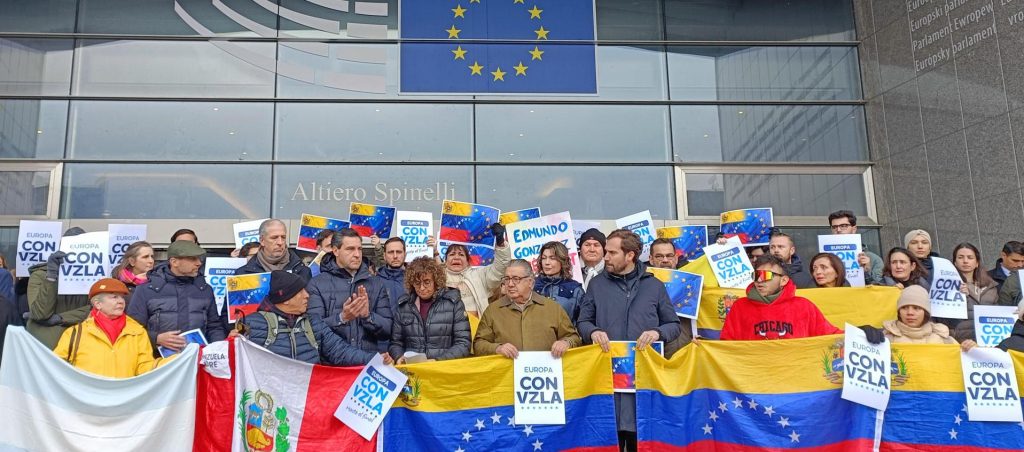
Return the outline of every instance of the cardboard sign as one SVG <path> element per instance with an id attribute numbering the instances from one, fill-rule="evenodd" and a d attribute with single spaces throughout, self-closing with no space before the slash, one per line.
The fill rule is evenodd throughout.
<path id="1" fill-rule="evenodd" d="M 392 406 L 403 389 L 408 377 L 392 366 L 384 365 L 381 355 L 377 354 L 362 370 L 346 394 L 341 404 L 335 412 L 335 417 L 358 433 L 366 439 L 371 440 L 385 416 Z"/>
<path id="2" fill-rule="evenodd" d="M 246 264 L 247 259 L 243 258 L 234 258 L 208 257 L 205 263 L 206 273 L 205 278 L 207 282 L 213 290 L 218 313 L 222 312 L 227 293 L 227 278 L 235 275 L 235 271 Z"/>
<path id="3" fill-rule="evenodd" d="M 671 240 L 675 249 L 676 255 L 681 259 L 689 261 L 696 259 L 704 255 L 703 248 L 707 246 L 708 242 L 708 237 L 707 226 L 701 225 L 692 225 L 688 226 L 680 226 L 664 227 L 656 229 L 656 234 L 658 238 L 666 238 Z"/>
<path id="4" fill-rule="evenodd" d="M 88 294 L 90 288 L 95 282 L 108 276 L 107 267 L 107 256 L 109 252 L 108 235 L 107 231 L 100 231 L 62 238 L 60 246 L 60 250 L 67 253 L 59 269 L 58 288 L 58 295 Z"/>
<path id="5" fill-rule="evenodd" d="M 313 252 L 318 252 L 316 236 L 323 230 L 338 230 L 350 227 L 350 222 L 338 219 L 308 214 L 302 214 L 301 218 L 301 222 L 296 243 L 296 249 L 299 250 Z"/>
<path id="6" fill-rule="evenodd" d="M 433 230 L 433 218 L 431 213 L 427 212 L 405 211 L 398 211 L 396 215 L 396 225 L 395 235 L 401 238 L 405 242 L 406 254 L 405 262 L 409 262 L 418 257 L 433 257 L 433 249 L 428 246 L 427 241 Z"/>
<path id="7" fill-rule="evenodd" d="M 259 227 L 266 219 L 237 223 L 233 224 L 235 249 L 239 249 L 247 243 L 259 241 Z"/>
<path id="8" fill-rule="evenodd" d="M 226 277 L 227 291 L 227 314 L 229 322 L 233 323 L 243 316 L 252 314 L 269 293 L 270 287 L 270 272 L 243 275 Z"/>
<path id="9" fill-rule="evenodd" d="M 676 270 L 647 267 L 647 271 L 655 275 L 655 277 L 664 283 L 670 300 L 678 316 L 688 319 L 697 319 L 703 283 L 703 275 Z"/>
<path id="10" fill-rule="evenodd" d="M 974 308 L 974 321 L 976 341 L 979 346 L 990 347 L 994 347 L 1011 335 L 1014 324 L 1018 317 L 1015 313 L 1017 307 L 1011 306 L 976 305 Z"/>
<path id="11" fill-rule="evenodd" d="M 512 223 L 538 218 L 542 215 L 539 207 L 534 208 L 526 209 L 502 213 L 499 217 L 499 223 L 506 226 Z"/>
<path id="12" fill-rule="evenodd" d="M 35 265 L 45 263 L 51 254 L 58 250 L 62 234 L 62 223 L 58 221 L 41 221 L 21 220 L 19 224 L 19 233 L 16 257 L 16 273 L 18 277 L 29 277 L 29 268 Z"/>
<path id="13" fill-rule="evenodd" d="M 1012 360 L 1008 353 L 998 349 L 976 347 L 965 353 L 961 353 L 961 362 L 966 396 L 968 417 L 970 421 L 992 421 L 1020 423 L 1024 421 L 1019 395 L 1020 393 Z"/>
<path id="14" fill-rule="evenodd" d="M 361 237 L 368 237 L 375 235 L 382 239 L 390 238 L 392 227 L 396 213 L 396 209 L 392 207 L 373 205 L 354 202 L 350 204 L 350 227 L 358 232 Z"/>
<path id="15" fill-rule="evenodd" d="M 858 261 L 858 257 L 863 251 L 860 234 L 842 234 L 840 235 L 818 235 L 819 252 L 825 252 L 836 255 L 843 263 L 846 273 L 846 279 L 852 287 L 864 287 L 865 283 L 864 272 Z"/>
<path id="16" fill-rule="evenodd" d="M 126 250 L 133 243 L 140 241 L 145 241 L 147 237 L 147 225 L 143 224 L 108 224 L 109 243 L 110 249 L 108 253 L 107 268 L 108 275 L 110 275 L 113 268 L 119 264 L 123 258 Z"/>
<path id="17" fill-rule="evenodd" d="M 548 350 L 538 352 L 520 352 L 514 363 L 514 389 L 515 393 L 514 410 L 516 423 L 528 425 L 565 425 L 565 398 L 562 359 L 554 358 Z"/>
<path id="18" fill-rule="evenodd" d="M 959 291 L 963 282 L 959 273 L 950 260 L 932 256 L 931 258 L 933 265 L 933 278 L 931 287 L 929 291 L 931 302 L 931 317 L 958 319 L 967 319 L 967 304 L 966 295 Z"/>
<path id="19" fill-rule="evenodd" d="M 616 220 L 616 226 L 630 231 L 635 233 L 640 237 L 643 247 L 639 260 L 645 262 L 649 261 L 650 246 L 655 239 L 655 230 L 650 210 L 641 212 Z"/>
<path id="20" fill-rule="evenodd" d="M 724 212 L 720 216 L 720 231 L 727 237 L 738 237 L 745 246 L 760 246 L 769 244 L 771 229 L 774 225 L 772 208 L 753 208 L 751 209 L 742 209 Z"/>
<path id="21" fill-rule="evenodd" d="M 841 397 L 846 400 L 884 411 L 887 406 L 890 397 L 891 351 L 890 342 L 886 340 L 879 344 L 872 344 L 867 341 L 864 331 L 846 323 L 843 359 L 843 387 Z"/>
<path id="22" fill-rule="evenodd" d="M 493 207 L 485 205 L 447 200 L 443 200 L 441 220 L 438 237 L 439 253 L 444 256 L 449 244 L 459 244 L 466 245 L 470 254 L 469 258 L 471 266 L 483 266 L 490 265 L 494 258 L 494 238 L 489 226 L 498 222 L 499 210 Z"/>
<path id="23" fill-rule="evenodd" d="M 704 252 L 720 286 L 727 288 L 746 288 L 752 281 L 753 267 L 743 247 L 734 241 L 723 245 L 712 244 L 704 248 Z"/>
<path id="24" fill-rule="evenodd" d="M 561 212 L 561 213 L 549 215 L 530 220 L 507 224 L 507 234 L 510 240 L 512 259 L 523 259 L 529 261 L 533 266 L 535 272 L 540 272 L 540 265 L 541 247 L 548 242 L 555 241 L 563 243 L 568 250 L 569 258 L 572 269 L 573 279 L 582 283 L 583 279 L 578 251 L 574 238 L 572 223 L 569 212 Z"/>
<path id="25" fill-rule="evenodd" d="M 612 357 L 613 383 L 614 392 L 635 393 L 635 365 L 636 341 L 610 341 L 610 350 Z M 651 343 L 651 347 L 659 354 L 664 356 L 664 344 L 661 340 Z"/>

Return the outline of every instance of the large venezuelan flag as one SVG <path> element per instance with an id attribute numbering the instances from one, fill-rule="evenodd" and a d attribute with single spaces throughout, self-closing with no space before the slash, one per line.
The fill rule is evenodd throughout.
<path id="1" fill-rule="evenodd" d="M 923 345 L 893 344 L 894 370 L 900 369 L 900 375 L 894 381 L 882 433 L 881 451 L 1024 451 L 1024 424 L 1008 422 L 970 422 L 967 415 L 959 347 L 955 345 Z M 1024 354 L 1011 352 L 1020 387 L 1024 387 Z"/>
<path id="2" fill-rule="evenodd" d="M 896 304 L 900 291 L 893 287 L 870 286 L 859 288 L 848 287 L 835 288 L 797 289 L 796 294 L 813 302 L 833 325 L 840 327 L 846 323 L 860 326 L 869 324 L 880 328 L 883 321 L 894 319 L 896 315 Z M 704 287 L 701 298 L 697 320 L 698 333 L 705 338 L 717 339 L 724 324 L 725 318 L 734 301 L 745 296 L 745 290 L 724 288 L 719 287 L 705 255 L 680 269 L 687 272 L 703 275 Z"/>
<path id="3" fill-rule="evenodd" d="M 732 451 L 740 452 L 787 449 L 818 452 L 871 450 L 875 436 L 876 410 L 841 399 L 841 387 L 822 372 L 821 359 L 842 342 L 842 336 L 821 337 L 780 341 L 704 341 L 699 345 L 690 345 L 667 360 L 646 350 L 637 354 L 637 414 L 639 451 Z"/>
<path id="4" fill-rule="evenodd" d="M 405 391 L 383 421 L 383 451 L 504 451 L 508 450 L 612 452 L 617 450 L 615 412 L 613 399 L 610 355 L 602 352 L 595 346 L 570 350 L 563 358 L 566 405 L 566 424 L 559 426 L 522 425 L 514 422 L 513 361 L 499 356 L 478 357 L 454 361 L 424 363 L 400 367 L 411 377 Z"/>
<path id="5" fill-rule="evenodd" d="M 358 203 L 353 202 L 350 206 L 350 218 L 351 228 L 357 231 L 360 236 L 367 237 L 374 235 L 385 239 L 390 237 L 392 226 L 396 213 L 396 209 L 392 207 Z"/>
<path id="6" fill-rule="evenodd" d="M 301 219 L 301 223 L 296 249 L 306 251 L 317 252 L 316 236 L 323 230 L 338 230 L 350 227 L 350 223 L 347 221 L 326 217 L 307 214 L 302 214 Z"/>

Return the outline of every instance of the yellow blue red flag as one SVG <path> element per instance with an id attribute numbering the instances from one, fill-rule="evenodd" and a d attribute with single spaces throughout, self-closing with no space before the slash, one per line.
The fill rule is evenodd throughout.
<path id="1" fill-rule="evenodd" d="M 227 277 L 227 311 L 229 321 L 233 323 L 241 317 L 253 313 L 270 292 L 270 272 Z"/>
<path id="2" fill-rule="evenodd" d="M 509 212 L 502 213 L 499 217 L 499 224 L 506 225 L 513 223 L 538 218 L 541 216 L 541 212 L 539 208 L 535 207 L 536 208 L 525 209 Z"/>
<path id="3" fill-rule="evenodd" d="M 727 237 L 738 237 L 744 245 L 768 245 L 771 229 L 774 225 L 772 208 L 753 208 L 723 212 L 720 217 L 721 226 L 720 231 Z"/>
<path id="4" fill-rule="evenodd" d="M 296 248 L 300 250 L 314 252 L 318 251 L 317 247 L 316 238 L 317 234 L 324 230 L 338 230 L 350 227 L 350 223 L 347 221 L 326 217 L 307 214 L 302 214 L 301 219 L 301 223 Z"/>
<path id="5" fill-rule="evenodd" d="M 367 204 L 353 202 L 350 206 L 350 218 L 351 228 L 357 231 L 360 236 L 367 237 L 375 235 L 381 238 L 389 238 L 396 212 L 396 208 Z"/>
<path id="6" fill-rule="evenodd" d="M 678 226 L 664 227 L 656 229 L 656 234 L 658 238 L 666 238 L 672 241 L 676 254 L 682 259 L 689 261 L 696 259 L 704 255 L 703 248 L 707 246 L 708 235 L 707 230 L 707 226 L 699 225 L 689 225 L 687 226 Z"/>

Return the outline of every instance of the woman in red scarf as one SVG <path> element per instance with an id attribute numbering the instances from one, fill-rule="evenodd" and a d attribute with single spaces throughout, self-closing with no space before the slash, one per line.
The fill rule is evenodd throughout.
<path id="1" fill-rule="evenodd" d="M 130 292 L 125 284 L 114 278 L 106 278 L 98 281 L 90 288 L 89 297 L 93 308 L 88 318 L 81 323 L 65 330 L 54 351 L 58 356 L 77 368 L 93 374 L 114 378 L 124 378 L 133 377 L 149 371 L 165 362 L 162 358 L 154 359 L 151 345 L 145 329 L 137 322 L 124 314 L 126 302 L 124 297 Z"/>
<path id="2" fill-rule="evenodd" d="M 131 244 L 125 251 L 121 261 L 111 272 L 111 277 L 119 280 L 125 284 L 130 292 L 137 286 L 146 283 L 148 279 L 146 274 L 155 267 L 154 250 L 152 245 L 145 241 L 138 241 Z"/>

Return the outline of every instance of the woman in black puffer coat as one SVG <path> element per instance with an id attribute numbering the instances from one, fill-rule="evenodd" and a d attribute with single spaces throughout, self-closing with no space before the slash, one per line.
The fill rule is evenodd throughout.
<path id="1" fill-rule="evenodd" d="M 458 290 L 446 288 L 446 275 L 443 267 L 433 259 L 426 257 L 420 257 L 408 264 L 404 281 L 406 293 L 398 299 L 398 313 L 392 324 L 392 335 L 389 350 L 390 355 L 399 363 L 403 363 L 406 351 L 424 354 L 429 360 L 444 360 L 466 357 L 470 355 L 471 338 L 470 325 Z"/>

